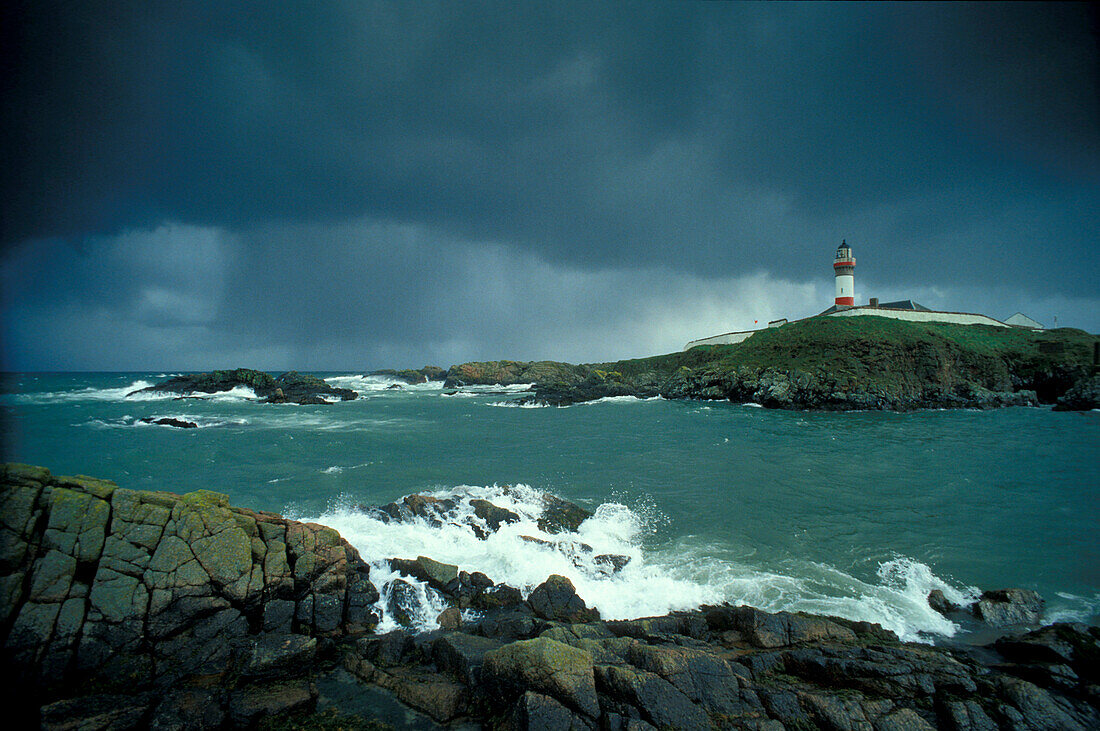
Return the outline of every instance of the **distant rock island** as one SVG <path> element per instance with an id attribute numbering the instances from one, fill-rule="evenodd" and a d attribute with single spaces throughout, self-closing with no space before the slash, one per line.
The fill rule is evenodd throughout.
<path id="1" fill-rule="evenodd" d="M 1087 410 L 1100 406 L 1095 360 L 1097 336 L 1071 328 L 1048 330 L 917 322 L 867 316 L 855 318 L 812 318 L 762 330 L 735 344 L 697 346 L 683 352 L 609 363 L 576 365 L 549 361 L 531 362 L 499 361 L 466 363 L 449 368 L 444 386 L 532 383 L 534 392 L 526 401 L 560 406 L 614 396 L 656 397 L 756 403 L 769 408 L 821 410 L 908 410 L 924 408 L 980 408 L 1057 403 L 1062 409 Z"/>
<path id="2" fill-rule="evenodd" d="M 329 404 L 333 398 L 346 401 L 356 399 L 359 395 L 351 389 L 337 388 L 314 376 L 291 371 L 275 377 L 265 372 L 248 369 L 216 370 L 216 371 L 172 377 L 153 386 L 132 392 L 129 396 L 139 393 L 172 393 L 184 397 L 196 394 L 212 394 L 228 392 L 240 386 L 250 389 L 265 403 Z"/>
<path id="3" fill-rule="evenodd" d="M 1032 592 L 1016 589 L 986 592 L 971 610 L 996 639 L 983 646 L 906 644 L 877 624 L 724 604 L 634 620 L 606 621 L 577 594 L 568 578 L 554 575 L 528 593 L 426 557 L 367 557 L 437 589 L 450 605 L 438 616 L 439 630 L 376 632 L 378 592 L 365 559 L 332 528 L 232 506 L 225 495 L 204 490 L 184 495 L 127 489 L 97 478 L 55 476 L 42 467 L 0 465 L 0 666 L 5 718 L 9 727 L 50 729 L 241 728 L 383 729 L 437 723 L 497 729 L 917 729 L 1088 729 L 1100 727 L 1100 629 L 1079 624 L 1038 625 L 1042 601 Z M 447 502 L 418 495 L 376 509 L 394 521 L 454 518 Z M 581 508 L 554 497 L 544 513 L 548 532 L 575 527 L 586 516 Z M 512 520 L 507 509 L 487 503 L 478 506 L 492 531 Z M 930 595 L 929 603 L 945 613 L 961 611 Z M 400 620 L 400 593 L 394 590 L 391 609 Z"/>

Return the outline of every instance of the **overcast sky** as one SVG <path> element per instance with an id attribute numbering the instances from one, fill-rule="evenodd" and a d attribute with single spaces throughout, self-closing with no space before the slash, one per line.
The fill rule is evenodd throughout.
<path id="1" fill-rule="evenodd" d="M 832 254 L 843 238 L 857 255 L 856 300 L 912 298 L 930 307 L 1006 317 L 1019 310 L 1045 323 L 1100 331 L 1100 108 L 1097 16 L 1084 5 L 1006 5 L 461 2 L 201 4 L 28 2 L 2 11 L 0 260 L 2 367 L 11 370 L 271 369 L 352 370 L 504 358 L 597 361 L 675 351 L 690 339 L 824 310 L 833 300 Z"/>

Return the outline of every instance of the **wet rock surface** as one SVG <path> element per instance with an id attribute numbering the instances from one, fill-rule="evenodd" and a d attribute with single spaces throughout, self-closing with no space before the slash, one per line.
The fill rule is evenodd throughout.
<path id="1" fill-rule="evenodd" d="M 334 387 L 317 377 L 292 371 L 273 378 L 269 373 L 247 369 L 216 371 L 172 377 L 155 385 L 130 393 L 172 393 L 184 396 L 200 393 L 209 394 L 227 392 L 238 387 L 250 388 L 264 403 L 290 403 L 323 405 L 331 403 L 333 399 L 346 401 L 356 399 L 359 395 L 353 390 Z"/>
<path id="2" fill-rule="evenodd" d="M 275 723 L 321 727 L 386 728 L 362 703 L 351 712 L 330 699 L 320 708 L 318 687 L 334 672 L 342 672 L 365 693 L 382 693 L 418 723 L 506 729 L 927 729 L 1087 729 L 1100 727 L 1100 629 L 1072 623 L 1024 629 L 1038 619 L 1034 594 L 1016 589 L 985 593 L 979 603 L 987 627 L 1009 618 L 1014 629 L 987 646 L 905 644 L 876 624 L 723 604 L 633 620 L 603 621 L 565 577 L 551 576 L 525 599 L 519 590 L 426 557 L 401 560 L 409 579 L 429 582 L 448 603 L 436 631 L 374 633 L 376 594 L 363 559 L 331 529 L 233 507 L 218 493 L 169 494 L 126 490 L 102 479 L 55 477 L 42 468 L 8 464 L 0 474 L 0 635 L 6 711 L 17 728 L 248 728 Z"/>

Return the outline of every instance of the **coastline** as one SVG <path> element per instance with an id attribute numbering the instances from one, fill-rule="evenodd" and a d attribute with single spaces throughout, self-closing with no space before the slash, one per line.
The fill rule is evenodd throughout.
<path id="1" fill-rule="evenodd" d="M 4 664 L 22 680 L 8 686 L 16 712 L 51 729 L 82 722 L 90 727 L 247 727 L 281 716 L 322 723 L 334 713 L 350 717 L 322 691 L 334 677 L 382 690 L 437 722 L 503 728 L 741 728 L 842 727 L 870 722 L 877 728 L 1091 727 L 1099 722 L 1097 688 L 1100 631 L 1077 624 L 1014 629 L 1007 637 L 979 647 L 914 645 L 870 623 L 719 605 L 647 619 L 602 621 L 565 578 L 552 576 L 527 596 L 426 558 L 405 557 L 404 570 L 431 583 L 456 606 L 439 618 L 444 629 L 418 634 L 403 630 L 374 634 L 376 590 L 363 557 L 332 529 L 230 506 L 226 497 L 205 491 L 183 495 L 129 490 L 99 479 L 54 477 L 42 468 L 11 465 L 4 468 Z M 482 611 L 476 618 L 460 611 L 463 600 Z"/>

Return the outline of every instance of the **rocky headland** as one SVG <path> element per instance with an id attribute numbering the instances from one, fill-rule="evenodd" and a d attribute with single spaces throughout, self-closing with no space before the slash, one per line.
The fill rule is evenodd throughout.
<path id="1" fill-rule="evenodd" d="M 332 403 L 332 399 L 347 401 L 356 399 L 358 394 L 351 389 L 337 388 L 314 376 L 291 371 L 275 377 L 265 372 L 249 369 L 236 369 L 184 375 L 172 377 L 155 385 L 132 392 L 128 396 L 141 393 L 171 393 L 183 398 L 197 394 L 213 394 L 227 392 L 239 387 L 250 388 L 263 403 L 289 403 L 323 405 Z"/>
<path id="2" fill-rule="evenodd" d="M 553 576 L 527 594 L 427 557 L 385 557 L 411 581 L 424 581 L 449 603 L 432 632 L 377 632 L 379 594 L 366 561 L 331 528 L 231 506 L 224 495 L 203 490 L 185 495 L 131 490 L 95 478 L 54 476 L 39 466 L 5 465 L 0 473 L 0 639 L 7 723 L 14 728 L 80 729 L 193 728 L 328 728 L 381 729 L 403 725 L 532 729 L 1084 729 L 1100 727 L 1100 629 L 1072 624 L 1037 626 L 1042 604 L 1031 591 L 987 592 L 969 614 L 995 634 L 990 644 L 937 646 L 905 643 L 875 624 L 725 605 L 629 621 L 603 621 L 564 577 Z M 448 519 L 452 506 L 411 495 L 399 503 L 373 508 L 395 519 Z M 544 513 L 549 534 L 585 519 L 577 506 L 551 498 Z M 510 521 L 509 510 L 488 503 L 476 506 L 486 531 Z M 943 612 L 966 612 L 932 596 Z"/>
<path id="3" fill-rule="evenodd" d="M 1052 404 L 1066 395 L 1058 408 L 1081 410 L 1095 407 L 1098 397 L 1093 356 L 1097 336 L 1067 328 L 1043 331 L 900 321 L 884 318 L 813 318 L 763 330 L 739 344 L 703 346 L 679 353 L 610 363 L 573 365 L 546 361 L 530 363 L 500 361 L 454 365 L 447 372 L 446 385 L 532 383 L 533 393 L 525 399 L 533 404 L 562 405 L 614 396 L 656 397 L 756 403 L 768 408 L 819 410 L 908 410 L 926 408 L 982 408 Z"/>

